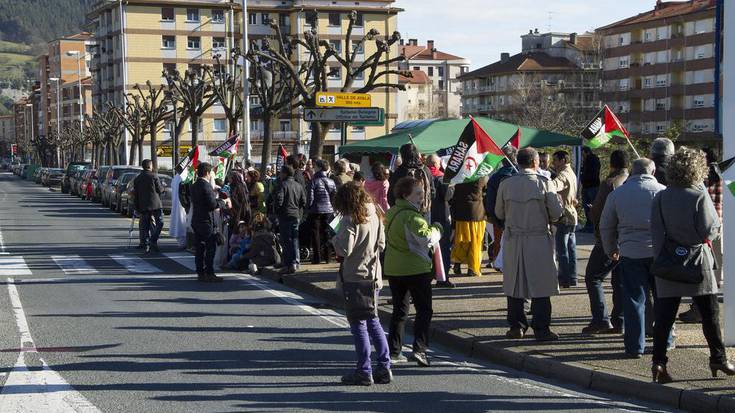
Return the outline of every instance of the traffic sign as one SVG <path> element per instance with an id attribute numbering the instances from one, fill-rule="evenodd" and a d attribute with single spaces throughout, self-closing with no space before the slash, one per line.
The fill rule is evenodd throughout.
<path id="1" fill-rule="evenodd" d="M 171 157 L 173 154 L 173 147 L 169 145 L 159 146 L 157 149 L 157 156 L 167 157 Z M 191 150 L 191 146 L 179 146 L 179 155 L 184 158 L 189 152 Z"/>
<path id="2" fill-rule="evenodd" d="M 318 92 L 316 98 L 316 105 L 322 107 L 337 107 L 360 108 L 368 108 L 372 106 L 371 94 L 348 93 Z"/>
<path id="3" fill-rule="evenodd" d="M 380 109 L 380 117 L 378 121 L 353 122 L 352 125 L 355 126 L 360 126 L 364 127 L 369 126 L 384 126 L 385 124 L 385 109 L 381 108 Z"/>
<path id="4" fill-rule="evenodd" d="M 17 155 L 18 151 L 17 148 L 17 144 L 12 144 L 11 147 L 11 152 L 13 155 Z"/>
<path id="5" fill-rule="evenodd" d="M 381 117 L 381 108 L 306 108 L 304 114 L 304 120 L 308 122 L 344 122 L 348 123 L 359 122 L 379 122 Z"/>

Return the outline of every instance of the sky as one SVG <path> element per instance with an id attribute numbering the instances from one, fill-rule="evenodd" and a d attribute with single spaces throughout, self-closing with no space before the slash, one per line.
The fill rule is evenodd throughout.
<path id="1" fill-rule="evenodd" d="M 399 14 L 398 27 L 403 39 L 417 38 L 420 44 L 425 44 L 426 40 L 435 40 L 435 46 L 438 50 L 470 59 L 473 70 L 499 60 L 501 52 L 519 53 L 521 46 L 520 36 L 537 27 L 540 32 L 548 32 L 550 27 L 552 31 L 582 33 L 652 9 L 656 0 L 467 0 L 397 0 L 395 6 L 406 10 Z"/>

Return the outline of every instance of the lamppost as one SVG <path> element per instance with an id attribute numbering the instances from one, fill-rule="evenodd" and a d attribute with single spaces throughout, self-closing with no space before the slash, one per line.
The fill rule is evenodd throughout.
<path id="1" fill-rule="evenodd" d="M 67 56 L 76 56 L 77 64 L 78 68 L 77 73 L 78 88 L 79 98 L 78 105 L 79 103 L 79 111 L 80 131 L 82 137 L 84 134 L 84 120 L 83 116 L 84 112 L 84 101 L 82 88 L 81 65 L 81 60 L 86 57 L 86 53 L 83 54 L 78 51 L 74 50 L 75 51 L 67 51 Z M 82 155 L 84 159 L 84 147 L 82 150 L 83 154 Z"/>
<path id="2" fill-rule="evenodd" d="M 247 5 L 247 0 L 242 0 L 243 18 L 242 17 L 243 27 L 243 41 L 242 54 L 240 58 L 240 62 L 243 72 L 242 78 L 243 82 L 243 92 L 244 96 L 243 103 L 243 116 L 242 135 L 244 138 L 245 145 L 244 152 L 244 158 L 249 161 L 251 157 L 250 115 L 250 110 L 249 71 L 248 62 L 245 56 L 247 56 L 249 50 L 248 31 L 249 19 Z"/>
<path id="3" fill-rule="evenodd" d="M 55 77 L 47 79 L 51 82 L 56 82 L 56 123 L 57 141 L 60 136 L 60 79 Z M 57 166 L 61 167 L 61 152 L 58 143 L 56 147 Z"/>
<path id="4" fill-rule="evenodd" d="M 35 139 L 34 132 L 34 121 L 33 108 L 33 104 L 26 104 L 25 106 L 26 108 L 30 108 L 30 128 L 31 132 L 30 135 L 30 140 L 29 142 L 33 143 Z M 26 136 L 27 134 L 27 129 L 26 131 Z"/>

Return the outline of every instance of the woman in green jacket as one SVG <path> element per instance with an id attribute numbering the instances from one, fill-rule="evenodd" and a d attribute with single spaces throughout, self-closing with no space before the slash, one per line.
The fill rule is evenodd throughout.
<path id="1" fill-rule="evenodd" d="M 404 177 L 397 182 L 394 189 L 396 203 L 387 213 L 386 237 L 387 241 L 384 272 L 391 288 L 393 308 L 388 339 L 392 363 L 399 363 L 407 360 L 401 353 L 405 324 L 409 309 L 409 293 L 413 299 L 416 312 L 414 324 L 414 338 L 412 358 L 421 366 L 428 367 L 429 363 L 426 355 L 431 317 L 433 313 L 432 304 L 432 287 L 433 271 L 431 250 L 441 239 L 441 226 L 437 224 L 429 225 L 420 212 L 425 193 L 421 182 L 413 177 Z"/>

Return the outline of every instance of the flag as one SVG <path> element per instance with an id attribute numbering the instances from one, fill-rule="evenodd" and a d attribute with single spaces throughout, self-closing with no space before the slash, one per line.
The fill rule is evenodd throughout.
<path id="1" fill-rule="evenodd" d="M 516 132 L 506 144 L 506 146 L 510 145 L 516 149 L 520 149 L 521 139 L 521 131 L 520 127 L 519 127 Z"/>
<path id="2" fill-rule="evenodd" d="M 476 181 L 483 177 L 490 175 L 505 158 L 502 151 L 494 141 L 472 117 L 470 122 L 462 133 L 457 144 L 450 157 L 444 176 L 444 183 L 456 184 Z"/>
<path id="3" fill-rule="evenodd" d="M 215 157 L 230 158 L 236 155 L 240 139 L 240 134 L 233 134 L 231 137 L 221 144 L 215 149 L 209 153 L 209 156 Z"/>
<path id="4" fill-rule="evenodd" d="M 735 165 L 735 157 L 733 157 L 729 159 L 722 162 L 718 164 L 719 170 L 722 173 L 726 172 L 734 163 Z"/>
<path id="5" fill-rule="evenodd" d="M 228 158 L 224 157 L 219 157 L 218 160 L 218 164 L 216 165 L 214 170 L 215 174 L 215 179 L 219 179 L 223 181 L 224 182 L 226 174 L 226 163 Z"/>
<path id="6" fill-rule="evenodd" d="M 592 149 L 596 149 L 608 143 L 613 137 L 621 137 L 629 140 L 630 134 L 615 115 L 606 104 L 595 117 L 585 128 L 581 133 L 582 137 L 587 140 L 586 146 Z"/>
<path id="7" fill-rule="evenodd" d="M 276 159 L 276 173 L 280 172 L 282 167 L 285 165 L 285 161 L 288 155 L 288 153 L 285 148 L 281 143 L 279 147 Z"/>
<path id="8" fill-rule="evenodd" d="M 723 180 L 725 185 L 735 197 L 735 182 L 730 180 L 724 179 L 724 175 L 727 170 L 735 164 L 735 157 L 733 157 L 718 164 L 717 165 L 719 170 L 718 172 Z"/>
<path id="9" fill-rule="evenodd" d="M 198 166 L 199 162 L 199 150 L 198 146 L 192 149 L 187 155 L 184 159 L 182 159 L 178 165 L 182 170 L 180 175 L 182 179 L 183 183 L 190 183 L 194 181 L 196 174 L 196 170 Z"/>

